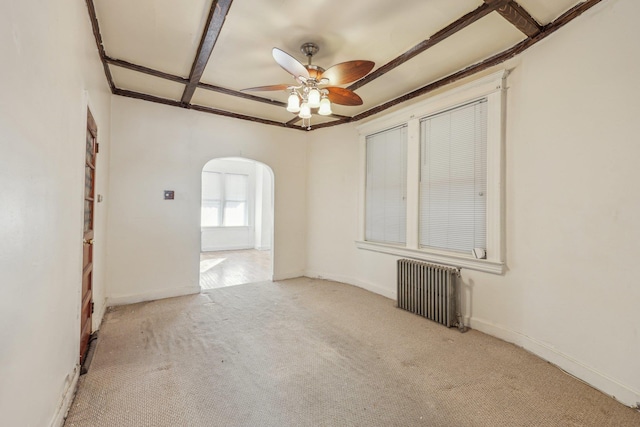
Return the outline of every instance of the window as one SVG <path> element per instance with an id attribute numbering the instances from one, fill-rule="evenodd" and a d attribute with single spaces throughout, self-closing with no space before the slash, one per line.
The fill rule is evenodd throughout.
<path id="1" fill-rule="evenodd" d="M 367 165 L 366 188 L 366 232 L 365 237 L 367 241 L 401 244 L 406 243 L 406 189 L 407 149 L 406 126 L 396 128 L 366 137 L 366 159 Z"/>
<path id="2" fill-rule="evenodd" d="M 203 171 L 202 178 L 202 200 L 201 227 L 236 226 L 244 226 L 248 225 L 247 205 L 247 199 L 248 175 L 237 174 Z"/>
<path id="3" fill-rule="evenodd" d="M 478 102 L 460 107 L 425 118 L 420 121 L 420 148 L 421 154 L 419 207 L 420 211 L 419 236 L 420 247 L 430 247 L 470 254 L 474 248 L 486 249 L 486 163 L 487 119 L 486 98 Z"/>
<path id="4" fill-rule="evenodd" d="M 499 274 L 504 273 L 504 186 L 503 155 L 505 88 L 506 71 L 501 71 L 359 126 L 361 164 L 358 248 L 394 255 Z"/>

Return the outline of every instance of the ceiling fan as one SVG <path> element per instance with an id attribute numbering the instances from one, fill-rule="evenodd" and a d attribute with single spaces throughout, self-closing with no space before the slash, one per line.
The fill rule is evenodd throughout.
<path id="1" fill-rule="evenodd" d="M 351 90 L 336 86 L 351 83 L 367 75 L 373 69 L 375 62 L 363 60 L 356 60 L 340 63 L 327 69 L 312 64 L 312 58 L 319 50 L 318 44 L 309 42 L 303 44 L 300 49 L 308 59 L 307 65 L 304 65 L 290 55 L 278 48 L 272 48 L 272 54 L 274 59 L 281 67 L 295 78 L 296 84 L 281 84 L 248 88 L 242 91 L 273 91 L 286 90 L 290 92 L 287 105 L 287 111 L 298 114 L 303 121 L 303 126 L 310 126 L 311 109 L 318 109 L 317 113 L 321 115 L 332 115 L 331 103 L 348 106 L 362 105 L 363 101 L 356 93 Z"/>

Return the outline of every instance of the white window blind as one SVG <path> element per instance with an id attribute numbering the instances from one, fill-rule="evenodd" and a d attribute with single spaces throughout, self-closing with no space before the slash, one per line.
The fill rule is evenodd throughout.
<path id="1" fill-rule="evenodd" d="M 475 248 L 486 248 L 487 134 L 487 103 L 483 100 L 435 115 L 421 120 L 421 152 L 419 246 L 469 253 Z"/>
<path id="2" fill-rule="evenodd" d="M 247 186 L 248 176 L 239 174 L 225 174 L 225 191 L 224 214 L 224 219 L 223 224 L 226 226 L 242 226 L 247 225 Z"/>
<path id="3" fill-rule="evenodd" d="M 201 227 L 234 226 L 245 226 L 248 222 L 247 202 L 248 190 L 248 175 L 203 171 L 202 176 L 202 199 L 201 222 Z"/>
<path id="4" fill-rule="evenodd" d="M 368 241 L 385 243 L 406 244 L 406 200 L 407 166 L 407 126 L 402 126 L 371 135 L 366 137 L 366 172 L 365 211 L 365 239 Z"/>
<path id="5" fill-rule="evenodd" d="M 220 173 L 204 171 L 202 174 L 202 198 L 201 221 L 201 227 L 211 227 L 220 226 L 222 194 L 222 187 L 221 182 L 222 178 L 222 174 Z"/>

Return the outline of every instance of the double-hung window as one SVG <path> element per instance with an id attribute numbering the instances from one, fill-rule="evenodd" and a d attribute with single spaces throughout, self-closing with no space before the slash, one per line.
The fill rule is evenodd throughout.
<path id="1" fill-rule="evenodd" d="M 486 98 L 473 103 L 427 117 L 420 121 L 420 161 L 419 228 L 419 244 L 421 248 L 435 248 L 469 254 L 475 249 L 486 250 L 486 195 L 487 177 L 486 173 L 487 113 Z"/>
<path id="2" fill-rule="evenodd" d="M 244 226 L 248 225 L 247 198 L 248 192 L 248 176 L 243 174 L 224 173 L 216 172 L 204 171 L 202 175 L 202 200 L 201 227 L 238 226 Z"/>
<path id="3" fill-rule="evenodd" d="M 505 85 L 506 71 L 496 73 L 373 121 L 359 127 L 360 134 L 362 163 L 359 236 L 356 244 L 359 248 L 494 273 L 502 273 L 504 269 L 503 250 L 504 209 L 503 154 Z"/>
<path id="4" fill-rule="evenodd" d="M 371 241 L 394 244 L 406 244 L 406 225 L 407 139 L 406 125 L 395 128 L 366 137 L 366 159 L 367 165 L 366 188 L 366 240 Z"/>

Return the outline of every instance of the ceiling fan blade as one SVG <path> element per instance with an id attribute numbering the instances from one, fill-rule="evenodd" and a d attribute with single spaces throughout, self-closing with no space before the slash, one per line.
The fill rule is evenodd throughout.
<path id="1" fill-rule="evenodd" d="M 283 84 L 280 84 L 276 85 L 271 85 L 265 86 L 255 87 L 244 89 L 240 90 L 244 92 L 251 91 L 276 91 L 285 90 L 292 86 L 291 85 Z"/>
<path id="2" fill-rule="evenodd" d="M 365 76 L 372 70 L 375 65 L 375 63 L 371 61 L 359 60 L 355 60 L 337 64 L 324 71 L 321 77 L 324 78 L 328 78 L 331 84 L 336 85 L 351 83 Z"/>
<path id="3" fill-rule="evenodd" d="M 272 50 L 272 54 L 275 61 L 285 70 L 291 74 L 298 80 L 301 76 L 305 79 L 309 79 L 309 73 L 306 67 L 301 63 L 291 56 L 285 52 L 279 49 L 274 47 Z"/>
<path id="4" fill-rule="evenodd" d="M 327 87 L 323 89 L 325 89 L 329 92 L 328 97 L 331 102 L 336 104 L 350 106 L 355 106 L 362 105 L 363 101 L 356 93 L 348 89 L 337 87 Z"/>

